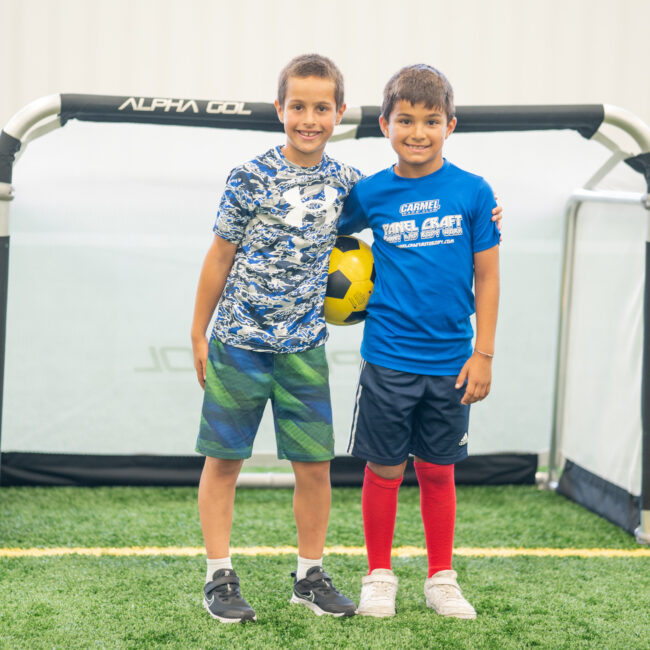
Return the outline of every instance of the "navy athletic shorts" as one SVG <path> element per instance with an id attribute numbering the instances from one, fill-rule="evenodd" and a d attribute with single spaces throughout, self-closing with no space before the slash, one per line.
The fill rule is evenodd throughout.
<path id="1" fill-rule="evenodd" d="M 455 463 L 467 457 L 468 428 L 470 407 L 460 403 L 467 386 L 455 389 L 456 376 L 436 376 L 415 374 L 382 367 L 363 360 L 361 366 L 348 450 L 353 455 L 369 461 L 384 465 L 399 465 L 412 454 L 428 462 L 444 465 Z"/>

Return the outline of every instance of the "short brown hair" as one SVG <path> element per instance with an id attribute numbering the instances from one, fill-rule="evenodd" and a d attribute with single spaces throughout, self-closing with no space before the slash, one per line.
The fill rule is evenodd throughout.
<path id="1" fill-rule="evenodd" d="M 343 76 L 338 67 L 327 57 L 317 54 L 306 54 L 295 57 L 284 67 L 279 76 L 277 98 L 280 105 L 283 106 L 285 101 L 289 77 L 297 77 L 302 78 L 313 76 L 332 80 L 335 85 L 334 95 L 337 110 L 344 104 L 344 85 Z"/>
<path id="2" fill-rule="evenodd" d="M 403 68 L 393 75 L 385 86 L 381 113 L 384 119 L 388 120 L 395 104 L 402 99 L 414 105 L 421 102 L 428 108 L 441 108 L 446 114 L 448 121 L 452 120 L 455 115 L 453 88 L 447 79 L 440 71 L 426 64 L 414 64 Z"/>

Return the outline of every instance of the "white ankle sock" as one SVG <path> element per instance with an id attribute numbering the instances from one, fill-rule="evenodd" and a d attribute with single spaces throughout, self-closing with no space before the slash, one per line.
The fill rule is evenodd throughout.
<path id="1" fill-rule="evenodd" d="M 297 580 L 301 580 L 305 578 L 307 573 L 310 568 L 315 567 L 322 567 L 323 558 L 315 559 L 308 559 L 298 556 L 297 574 L 296 577 Z"/>
<path id="2" fill-rule="evenodd" d="M 206 583 L 212 581 L 214 572 L 220 569 L 233 569 L 230 556 L 225 558 L 213 559 L 207 559 L 207 564 Z"/>

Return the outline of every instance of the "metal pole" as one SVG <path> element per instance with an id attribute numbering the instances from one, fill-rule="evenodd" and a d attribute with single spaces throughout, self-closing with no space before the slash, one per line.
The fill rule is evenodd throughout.
<path id="1" fill-rule="evenodd" d="M 640 147 L 642 152 L 650 151 L 650 131 L 645 123 L 638 117 L 629 111 L 617 106 L 604 104 L 604 117 L 603 121 L 622 130 L 630 135 Z"/>
<path id="2" fill-rule="evenodd" d="M 558 484 L 559 472 L 558 448 L 562 434 L 562 423 L 564 412 L 564 402 L 569 324 L 574 258 L 576 222 L 579 202 L 572 197 L 569 202 L 565 215 L 565 228 L 563 244 L 560 299 L 554 385 L 552 429 L 549 454 L 548 477 L 546 483 L 546 488 L 555 490 Z"/>

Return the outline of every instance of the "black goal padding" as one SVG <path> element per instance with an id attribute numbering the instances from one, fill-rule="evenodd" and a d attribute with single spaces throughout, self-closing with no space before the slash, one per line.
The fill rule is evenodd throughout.
<path id="1" fill-rule="evenodd" d="M 516 484 L 535 484 L 535 477 L 538 465 L 538 456 L 534 454 L 516 454 L 491 454 L 471 456 L 455 465 L 455 480 L 457 485 L 493 485 Z M 363 480 L 365 461 L 355 457 L 341 456 L 334 459 L 331 465 L 331 481 L 333 486 L 360 486 Z M 417 479 L 413 465 L 413 459 L 409 458 L 404 476 L 403 485 L 417 485 Z"/>
<path id="2" fill-rule="evenodd" d="M 650 152 L 647 152 L 625 159 L 625 163 L 629 165 L 630 167 L 644 176 L 646 180 L 647 191 L 650 195 Z"/>
<path id="3" fill-rule="evenodd" d="M 0 486 L 172 486 L 197 485 L 203 464 L 203 457 L 195 456 L 182 457 L 174 456 L 130 455 L 96 455 L 18 452 L 5 452 L 0 455 Z"/>
<path id="4" fill-rule="evenodd" d="M 200 456 L 92 455 L 5 452 L 1 456 L 0 486 L 190 486 L 198 484 L 204 459 Z M 491 454 L 472 456 L 456 465 L 456 484 L 475 485 L 534 484 L 538 458 L 536 454 Z M 333 486 L 358 486 L 362 485 L 365 462 L 357 458 L 344 456 L 333 459 L 331 466 L 331 480 Z M 404 478 L 404 485 L 418 484 L 410 460 Z"/>
<path id="5" fill-rule="evenodd" d="M 594 135 L 604 120 L 604 105 L 532 105 L 530 106 L 456 106 L 457 127 L 454 131 L 458 133 L 481 132 L 528 131 L 549 130 L 575 130 L 587 140 Z M 383 137 L 378 122 L 380 114 L 379 107 L 363 106 L 361 122 L 357 130 L 357 138 L 372 137 Z"/>
<path id="6" fill-rule="evenodd" d="M 283 124 L 279 121 L 274 104 L 237 101 L 165 98 L 130 96 L 117 96 L 70 94 L 61 94 L 61 105 L 60 120 L 62 126 L 73 118 L 80 121 L 123 123 L 161 124 L 275 132 L 283 132 Z"/>
<path id="7" fill-rule="evenodd" d="M 641 449 L 642 453 L 641 462 L 642 469 L 641 484 L 641 510 L 650 512 L 650 383 L 647 370 L 650 366 L 650 241 L 647 241 L 645 251 L 645 267 L 644 310 L 643 367 L 641 398 L 642 419 L 641 424 Z M 650 172 L 650 156 L 648 162 L 648 172 Z M 650 190 L 650 173 L 649 175 L 649 192 Z"/>
<path id="8" fill-rule="evenodd" d="M 589 471 L 571 460 L 566 460 L 560 480 L 557 492 L 622 528 L 632 534 L 640 523 L 640 497 L 633 496 L 624 489 Z"/>
<path id="9" fill-rule="evenodd" d="M 88 95 L 80 94 L 61 94 L 61 106 L 60 119 L 62 126 L 71 119 L 86 121 L 171 124 L 189 126 L 200 126 L 233 129 L 273 131 L 283 131 L 283 125 L 279 122 L 274 105 L 270 103 L 252 103 L 240 101 L 210 100 L 153 97 Z M 457 132 L 528 131 L 567 129 L 576 131 L 588 139 L 597 131 L 604 119 L 604 105 L 582 105 L 480 106 L 456 107 L 458 121 Z M 383 137 L 378 124 L 380 108 L 376 106 L 362 106 L 356 138 Z"/>
<path id="10" fill-rule="evenodd" d="M 21 147 L 21 142 L 17 139 L 3 131 L 0 134 L 0 183 L 12 183 L 12 177 L 13 167 L 16 156 Z"/>

